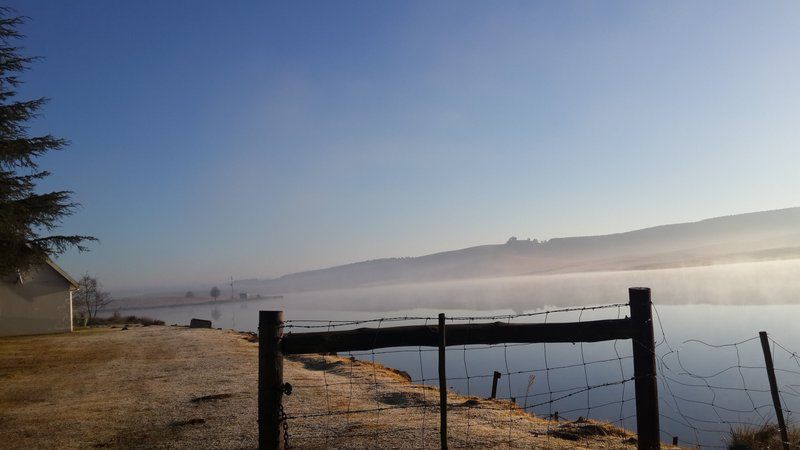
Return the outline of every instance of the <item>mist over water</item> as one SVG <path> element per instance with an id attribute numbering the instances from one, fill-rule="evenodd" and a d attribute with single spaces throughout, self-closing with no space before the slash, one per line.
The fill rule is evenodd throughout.
<path id="1" fill-rule="evenodd" d="M 269 304 L 286 309 L 320 309 L 380 312 L 420 308 L 482 310 L 508 309 L 518 312 L 534 310 L 549 306 L 572 306 L 627 302 L 627 288 L 634 286 L 646 286 L 652 289 L 654 302 L 663 305 L 704 304 L 743 305 L 796 304 L 800 298 L 800 260 L 789 260 L 668 269 L 523 276 L 428 283 L 295 293 L 285 295 L 284 299 Z"/>
<path id="2" fill-rule="evenodd" d="M 800 348 L 800 328 L 796 327 L 796 318 L 800 316 L 800 261 L 794 260 L 669 269 L 528 276 L 285 294 L 282 299 L 131 310 L 135 314 L 156 317 L 170 323 L 187 324 L 191 318 L 211 319 L 216 327 L 256 331 L 258 310 L 284 310 L 287 321 L 317 320 L 330 321 L 412 316 L 429 318 L 400 323 L 384 323 L 379 326 L 433 323 L 439 311 L 453 317 L 531 312 L 576 306 L 626 303 L 628 286 L 650 286 L 656 311 L 656 335 L 660 374 L 672 378 L 659 386 L 664 441 L 679 435 L 681 442 L 720 445 L 733 423 L 761 423 L 772 416 L 767 388 L 760 345 L 755 338 L 760 330 L 768 331 L 771 337 L 791 349 Z M 553 391 L 586 387 L 632 377 L 631 350 L 629 340 L 584 344 L 540 344 L 500 346 L 488 348 L 449 348 L 447 355 L 448 385 L 460 393 L 488 397 L 491 387 L 491 375 L 494 370 L 506 373 L 498 387 L 498 397 L 514 397 L 518 404 L 543 417 L 559 410 L 561 416 L 572 419 L 582 415 L 614 422 L 635 430 L 633 383 L 591 390 L 551 403 Z M 433 385 L 437 366 L 435 349 L 410 349 L 352 353 L 354 357 L 377 362 L 408 372 L 416 381 Z M 777 351 L 774 356 L 779 378 L 787 393 L 784 397 L 787 409 L 800 408 L 800 396 L 791 396 L 792 386 L 800 385 L 800 366 L 792 355 Z M 629 312 L 626 306 L 601 310 L 566 312 L 520 318 L 514 321 L 540 322 L 577 321 L 623 317 Z M 739 390 L 717 392 L 703 387 L 688 387 L 677 383 L 702 384 L 706 381 L 713 385 L 752 389 L 749 396 Z M 682 414 L 693 418 L 702 431 L 691 429 Z M 748 341 L 735 347 L 713 348 L 705 345 L 734 343 Z M 295 328 L 291 332 L 320 331 Z M 575 365 L 564 370 L 552 368 Z M 376 323 L 356 325 L 375 327 Z M 712 401 L 719 409 L 708 406 Z"/>

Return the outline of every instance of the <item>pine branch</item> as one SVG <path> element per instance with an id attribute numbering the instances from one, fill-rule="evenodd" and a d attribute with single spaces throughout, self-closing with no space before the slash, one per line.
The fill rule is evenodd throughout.
<path id="1" fill-rule="evenodd" d="M 18 138 L 14 139 L 0 140 L 0 166 L 7 169 L 17 167 L 35 168 L 39 166 L 33 160 L 49 151 L 59 150 L 67 146 L 70 143 L 64 139 L 56 138 L 51 135 L 29 138 Z"/>
<path id="2" fill-rule="evenodd" d="M 50 151 L 62 149 L 69 144 L 66 140 L 49 135 L 30 137 L 28 121 L 40 116 L 40 110 L 49 100 L 44 97 L 28 100 L 16 100 L 17 93 L 13 88 L 22 83 L 18 75 L 28 70 L 31 64 L 41 58 L 21 55 L 21 47 L 11 44 L 24 36 L 17 30 L 28 18 L 19 16 L 13 8 L 0 7 L 0 275 L 26 270 L 45 261 L 49 257 L 65 252 L 68 248 L 76 248 L 80 251 L 88 251 L 84 243 L 96 241 L 95 237 L 79 235 L 40 235 L 56 228 L 64 217 L 71 215 L 80 205 L 72 200 L 73 192 L 64 190 L 46 193 L 36 193 L 37 182 L 50 174 L 46 171 L 38 171 L 36 159 Z"/>
<path id="3" fill-rule="evenodd" d="M 81 244 L 86 241 L 98 242 L 97 238 L 90 236 L 86 236 L 74 235 L 70 236 L 62 235 L 54 235 L 29 241 L 29 245 L 45 250 L 48 254 L 53 253 L 62 253 L 73 246 L 80 251 L 83 252 L 89 251 L 89 248 Z"/>

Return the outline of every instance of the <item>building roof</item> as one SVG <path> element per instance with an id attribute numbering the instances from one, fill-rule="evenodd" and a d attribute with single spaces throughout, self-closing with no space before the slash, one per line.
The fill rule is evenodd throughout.
<path id="1" fill-rule="evenodd" d="M 78 282 L 75 280 L 61 268 L 51 260 L 48 258 L 46 261 L 46 263 L 67 281 L 70 285 L 71 289 L 78 290 L 79 288 Z"/>

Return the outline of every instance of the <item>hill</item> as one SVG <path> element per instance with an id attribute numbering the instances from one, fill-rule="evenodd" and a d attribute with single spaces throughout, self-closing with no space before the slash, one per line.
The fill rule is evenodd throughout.
<path id="1" fill-rule="evenodd" d="M 649 269 L 766 260 L 800 258 L 800 207 L 706 219 L 696 222 L 665 225 L 632 231 L 605 235 L 556 238 L 543 242 L 511 239 L 504 244 L 478 246 L 416 257 L 380 259 L 291 274 L 274 279 L 237 281 L 237 287 L 264 294 L 328 289 L 487 277 L 608 270 Z"/>

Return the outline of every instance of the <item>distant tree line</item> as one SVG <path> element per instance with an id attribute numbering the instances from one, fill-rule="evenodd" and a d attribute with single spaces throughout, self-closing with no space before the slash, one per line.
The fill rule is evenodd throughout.
<path id="1" fill-rule="evenodd" d="M 540 244 L 545 243 L 548 241 L 546 240 L 540 240 L 536 238 L 533 239 L 529 238 L 522 240 L 518 239 L 516 236 L 512 236 L 506 241 L 506 245 L 515 244 L 513 243 L 522 242 L 534 244 Z"/>

